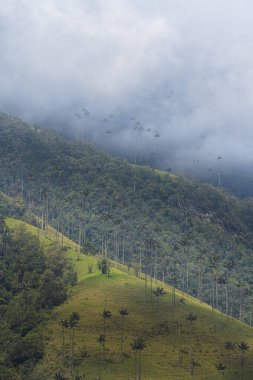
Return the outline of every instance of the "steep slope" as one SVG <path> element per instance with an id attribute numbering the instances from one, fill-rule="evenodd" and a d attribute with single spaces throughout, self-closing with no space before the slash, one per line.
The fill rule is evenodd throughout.
<path id="1" fill-rule="evenodd" d="M 71 349 L 69 340 L 70 328 L 65 329 L 65 341 L 64 345 L 65 359 L 62 359 L 62 329 L 59 322 L 63 319 L 67 319 L 72 312 L 77 312 L 80 316 L 79 324 L 75 329 L 73 354 L 74 360 L 73 377 L 78 376 L 82 379 L 93 379 L 100 374 L 103 380 L 134 379 L 136 375 L 136 357 L 131 345 L 137 337 L 143 336 L 146 346 L 142 353 L 142 379 L 150 380 L 181 379 L 219 379 L 231 372 L 230 380 L 242 379 L 242 354 L 237 345 L 244 340 L 251 346 L 245 354 L 243 371 L 245 380 L 252 380 L 253 372 L 252 366 L 253 352 L 253 332 L 251 328 L 240 322 L 227 317 L 186 294 L 176 291 L 175 305 L 172 309 L 173 290 L 170 286 L 166 286 L 159 281 L 152 284 L 154 290 L 161 285 L 167 293 L 159 300 L 159 310 L 155 295 L 151 291 L 151 284 L 149 279 L 147 299 L 145 295 L 145 283 L 143 273 L 140 280 L 123 266 L 114 263 L 109 277 L 99 273 L 96 265 L 98 257 L 82 255 L 77 261 L 78 246 L 64 237 L 65 254 L 73 261 L 79 277 L 78 284 L 71 293 L 70 299 L 63 305 L 54 309 L 52 317 L 42 331 L 47 340 L 46 354 L 31 376 L 31 380 L 53 380 L 56 373 L 64 375 L 64 379 L 70 379 L 69 370 L 69 362 Z M 104 332 L 102 314 L 104 309 L 111 311 L 112 317 L 106 321 L 106 335 L 105 350 L 97 340 Z M 55 240 L 55 231 L 44 232 L 40 230 L 39 237 L 48 250 Z M 120 308 L 127 308 L 129 313 L 124 319 L 123 335 L 124 340 L 122 363 L 120 357 L 121 327 L 121 318 L 119 312 Z M 10 229 L 16 229 L 22 222 L 7 218 L 7 224 Z M 190 312 L 198 318 L 193 324 L 191 337 L 191 325 L 185 318 Z M 224 348 L 227 340 L 236 344 L 234 350 L 229 351 Z M 190 359 L 191 345 L 194 369 L 192 377 L 190 374 Z M 27 230 L 38 236 L 38 228 L 26 225 Z M 220 362 L 227 368 L 219 372 L 214 365 Z M 89 266 L 93 266 L 93 273 L 88 273 Z M 183 363 L 179 364 L 180 353 Z M 58 235 L 59 244 L 62 240 Z"/>
<path id="2" fill-rule="evenodd" d="M 160 279 L 165 278 L 167 282 L 202 299 L 225 312 L 250 323 L 251 317 L 253 253 L 252 251 L 253 205 L 252 199 L 243 201 L 214 187 L 146 167 L 134 166 L 123 160 L 110 157 L 90 145 L 68 140 L 53 131 L 47 131 L 29 125 L 16 118 L 0 113 L 0 190 L 12 197 L 17 195 L 23 200 L 25 207 L 24 215 L 29 222 L 36 224 L 37 220 L 33 218 L 33 213 L 39 215 L 42 229 L 49 224 L 78 242 L 82 249 L 95 253 L 99 252 L 122 263 L 126 263 L 137 271 L 144 271 Z"/>

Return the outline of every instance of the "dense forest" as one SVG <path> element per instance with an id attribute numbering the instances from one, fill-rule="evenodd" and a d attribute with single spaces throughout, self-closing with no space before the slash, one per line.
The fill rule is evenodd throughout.
<path id="1" fill-rule="evenodd" d="M 27 377 L 34 366 L 43 356 L 44 350 L 44 342 L 37 327 L 47 319 L 52 308 L 64 302 L 67 297 L 68 287 L 76 284 L 77 279 L 76 274 L 71 264 L 63 255 L 61 249 L 56 246 L 46 253 L 39 241 L 38 237 L 33 236 L 21 227 L 14 232 L 9 231 L 2 217 L 0 217 L 0 380 L 13 380 Z"/>
<path id="2" fill-rule="evenodd" d="M 49 224 L 60 232 L 75 240 L 84 252 L 98 253 L 134 268 L 137 276 L 143 272 L 170 284 L 174 287 L 191 294 L 230 315 L 251 324 L 251 305 L 253 293 L 252 274 L 252 246 L 253 208 L 252 199 L 239 200 L 232 194 L 210 185 L 146 167 L 130 164 L 125 160 L 111 157 L 85 142 L 67 140 L 57 133 L 26 124 L 19 119 L 0 114 L 0 188 L 3 193 L 2 197 L 15 199 L 14 204 L 6 211 L 14 216 L 17 212 L 25 220 L 46 229 Z"/>

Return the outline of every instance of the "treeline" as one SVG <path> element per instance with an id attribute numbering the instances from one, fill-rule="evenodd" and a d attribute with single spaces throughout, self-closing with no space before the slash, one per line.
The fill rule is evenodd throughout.
<path id="1" fill-rule="evenodd" d="M 37 238 L 31 235 L 22 227 L 12 234 L 8 229 L 2 217 L 0 221 L 0 376 L 1 380 L 27 379 L 32 368 L 43 356 L 44 349 L 42 336 L 36 328 L 40 323 L 44 321 L 52 308 L 66 301 L 68 287 L 74 285 L 77 281 L 76 275 L 70 263 L 64 256 L 61 250 L 56 246 L 45 253 Z"/>

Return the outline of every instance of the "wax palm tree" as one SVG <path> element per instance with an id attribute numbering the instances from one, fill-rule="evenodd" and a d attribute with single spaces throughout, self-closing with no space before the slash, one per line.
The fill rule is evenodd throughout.
<path id="1" fill-rule="evenodd" d="M 69 328 L 69 320 L 66 319 L 62 319 L 60 323 L 60 325 L 62 329 L 62 358 L 64 361 L 65 355 L 65 329 Z"/>
<path id="2" fill-rule="evenodd" d="M 248 342 L 242 341 L 238 346 L 238 347 L 242 354 L 241 362 L 242 372 L 242 380 L 244 380 L 244 358 L 245 352 L 247 352 L 248 351 L 250 347 L 247 343 Z"/>
<path id="3" fill-rule="evenodd" d="M 231 379 L 231 352 L 235 350 L 236 345 L 230 341 L 226 341 L 224 345 L 224 346 L 228 353 L 228 379 Z"/>
<path id="4" fill-rule="evenodd" d="M 180 242 L 181 248 L 182 246 L 183 253 L 186 260 L 186 292 L 189 293 L 189 250 L 192 238 L 192 237 L 191 233 L 185 233 L 183 237 Z M 186 213 L 186 218 L 185 223 L 187 227 L 187 215 Z"/>
<path id="5" fill-rule="evenodd" d="M 176 293 L 177 280 L 177 276 L 173 274 L 172 274 L 168 276 L 168 280 L 171 285 L 172 285 L 171 300 L 171 314 L 172 324 L 174 320 L 174 311 L 175 307 Z"/>
<path id="6" fill-rule="evenodd" d="M 155 295 L 157 299 L 157 306 L 158 314 L 159 316 L 160 306 L 160 301 L 159 303 L 160 297 L 161 297 L 165 295 L 166 293 L 164 289 L 165 288 L 157 287 L 155 291 L 153 292 Z"/>
<path id="7" fill-rule="evenodd" d="M 106 321 L 110 319 L 112 316 L 112 315 L 111 311 L 107 310 L 104 309 L 103 313 L 101 315 L 103 319 L 103 335 L 105 339 L 106 337 Z M 104 350 L 104 354 L 105 352 L 105 341 L 103 346 Z"/>
<path id="8" fill-rule="evenodd" d="M 219 362 L 215 364 L 215 366 L 218 371 L 221 375 L 222 376 L 223 376 L 224 372 L 227 367 L 225 365 L 224 366 L 222 362 Z"/>
<path id="9" fill-rule="evenodd" d="M 241 279 L 240 279 L 236 282 L 236 286 L 239 290 L 239 320 L 242 320 L 242 313 L 243 307 L 244 297 L 247 292 L 247 285 L 245 281 Z"/>
<path id="10" fill-rule="evenodd" d="M 189 323 L 190 329 L 190 371 L 191 375 L 193 371 L 193 367 L 192 352 L 192 333 L 193 323 L 197 320 L 197 316 L 192 314 L 193 313 L 189 313 L 188 315 L 187 313 L 186 319 Z"/>
<path id="11" fill-rule="evenodd" d="M 75 328 L 79 325 L 80 315 L 76 312 L 72 312 L 72 314 L 70 315 L 68 323 L 69 323 L 70 333 L 70 373 L 72 373 L 73 367 L 73 360 L 74 342 L 74 334 Z"/>
<path id="12" fill-rule="evenodd" d="M 121 361 L 123 361 L 123 330 L 124 318 L 129 314 L 127 309 L 125 308 L 123 308 L 119 310 L 119 314 L 121 315 L 121 348 L 120 350 L 121 354 Z"/>
<path id="13" fill-rule="evenodd" d="M 56 372 L 58 373 L 55 373 L 54 378 L 54 380 L 66 380 L 65 376 L 61 373 L 60 372 Z"/>
<path id="14" fill-rule="evenodd" d="M 104 353 L 105 345 L 105 337 L 104 335 L 100 335 L 98 339 L 98 343 L 100 344 L 99 355 L 99 363 L 98 361 L 99 369 L 99 377 L 98 377 L 100 380 L 101 368 L 101 346 L 103 347 L 103 351 Z"/>
<path id="15" fill-rule="evenodd" d="M 145 341 L 143 337 L 140 337 L 135 340 L 134 341 L 131 345 L 133 350 L 134 350 L 137 356 L 137 352 L 138 354 L 138 380 L 141 380 L 141 368 L 142 370 L 141 363 L 141 353 L 146 346 Z"/>
<path id="16" fill-rule="evenodd" d="M 178 332 L 179 340 L 179 344 L 178 359 L 181 370 L 182 370 L 182 362 L 183 358 L 182 341 L 182 326 L 180 321 L 179 320 L 178 327 Z"/>

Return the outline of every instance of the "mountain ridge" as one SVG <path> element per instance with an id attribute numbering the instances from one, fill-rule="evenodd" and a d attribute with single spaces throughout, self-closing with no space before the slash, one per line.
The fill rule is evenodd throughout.
<path id="1" fill-rule="evenodd" d="M 253 266 L 252 241 L 253 217 L 253 199 L 241 200 L 231 194 L 206 184 L 149 168 L 131 165 L 125 160 L 111 157 L 97 150 L 89 144 L 76 141 L 70 141 L 53 131 L 45 130 L 30 126 L 20 120 L 0 114 L 0 189 L 12 197 L 19 196 L 23 201 L 28 222 L 32 212 L 39 216 L 43 230 L 48 224 L 76 241 L 82 249 L 100 253 L 132 267 L 137 271 L 144 271 L 160 279 L 164 278 L 170 284 L 176 283 L 178 287 L 224 311 L 250 323 L 251 319 L 250 302 L 252 295 L 251 267 Z"/>

